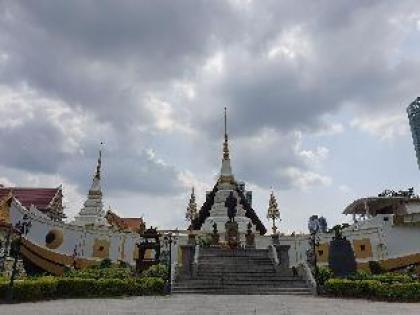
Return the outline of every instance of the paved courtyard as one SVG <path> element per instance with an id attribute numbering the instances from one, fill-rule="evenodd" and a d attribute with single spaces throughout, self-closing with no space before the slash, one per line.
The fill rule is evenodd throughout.
<path id="1" fill-rule="evenodd" d="M 184 295 L 175 295 L 166 297 L 140 297 L 116 299 L 74 299 L 32 303 L 26 303 L 11 305 L 0 305 L 0 314 L 29 314 L 33 315 L 38 314 L 147 314 L 247 314 L 336 314 L 342 315 L 351 314 L 379 314 L 384 315 L 388 314 L 399 315 L 420 314 L 420 303 L 397 303 L 375 302 L 360 300 L 318 298 L 310 296 L 250 296 Z"/>

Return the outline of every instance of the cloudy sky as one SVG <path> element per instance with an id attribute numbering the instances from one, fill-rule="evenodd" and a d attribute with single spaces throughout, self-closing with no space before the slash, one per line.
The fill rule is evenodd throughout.
<path id="1" fill-rule="evenodd" d="M 420 192 L 419 175 L 405 109 L 420 92 L 420 3 L 416 1 L 242 1 L 238 0 L 212 1 L 186 0 L 166 1 L 34 1 L 0 0 L 0 184 L 21 186 L 63 186 L 69 218 L 79 211 L 92 177 L 99 144 L 103 140 L 103 186 L 106 207 L 110 206 L 124 216 L 144 216 L 148 223 L 163 228 L 186 228 L 184 214 L 191 185 L 196 186 L 198 202 L 203 203 L 205 191 L 213 186 L 220 166 L 223 131 L 223 108 L 227 105 L 232 165 L 236 178 L 245 181 L 254 192 L 254 207 L 266 224 L 265 215 L 271 186 L 275 191 L 282 214 L 281 230 L 286 231 L 304 231 L 310 214 L 323 214 L 331 224 L 349 219 L 341 215 L 343 208 L 355 198 L 376 194 L 386 188 L 403 189 L 413 186 Z"/>

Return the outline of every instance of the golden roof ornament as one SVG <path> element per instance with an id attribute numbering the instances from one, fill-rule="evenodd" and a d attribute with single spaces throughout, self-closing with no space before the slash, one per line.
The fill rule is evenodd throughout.
<path id="1" fill-rule="evenodd" d="M 278 218 L 280 221 L 280 211 L 279 211 L 277 202 L 273 191 L 272 191 L 270 195 L 268 211 L 267 209 L 267 218 L 273 221 L 273 227 L 272 225 L 273 234 L 276 234 L 277 228 L 275 224 L 275 222 Z"/>
<path id="2" fill-rule="evenodd" d="M 188 206 L 187 207 L 186 216 L 186 220 L 190 222 L 192 222 L 197 216 L 197 206 L 194 188 L 193 186 Z"/>

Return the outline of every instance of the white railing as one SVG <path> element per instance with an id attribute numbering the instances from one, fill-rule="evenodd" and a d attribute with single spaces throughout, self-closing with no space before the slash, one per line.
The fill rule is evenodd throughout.
<path id="1" fill-rule="evenodd" d="M 192 269 L 192 275 L 194 278 L 197 274 L 198 270 L 199 256 L 199 251 L 200 247 L 197 243 L 197 245 L 195 245 L 194 258 Z"/>
<path id="2" fill-rule="evenodd" d="M 271 245 L 269 245 L 269 256 L 272 260 L 274 262 L 275 266 L 278 266 L 280 262 L 279 261 L 278 254 L 276 249 L 275 246 Z"/>
<path id="3" fill-rule="evenodd" d="M 310 288 L 312 292 L 313 295 L 317 295 L 318 294 L 317 290 L 317 286 L 316 281 L 309 266 L 306 261 L 304 261 L 299 264 L 298 268 L 302 277 L 303 277 L 307 284 Z"/>

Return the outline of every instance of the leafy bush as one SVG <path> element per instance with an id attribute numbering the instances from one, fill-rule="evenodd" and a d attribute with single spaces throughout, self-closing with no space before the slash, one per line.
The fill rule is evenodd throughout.
<path id="1" fill-rule="evenodd" d="M 112 265 L 112 261 L 108 258 L 106 258 L 102 260 L 99 266 L 99 268 L 103 269 L 108 268 L 110 268 Z"/>
<path id="2" fill-rule="evenodd" d="M 395 273 L 386 273 L 384 274 L 376 275 L 372 275 L 372 279 L 374 279 L 379 281 L 382 283 L 386 283 L 390 284 L 393 283 L 410 283 L 415 281 L 409 276 L 410 275 Z"/>
<path id="3" fill-rule="evenodd" d="M 414 281 L 410 276 L 406 274 L 396 273 L 390 273 L 376 274 L 372 274 L 362 271 L 360 271 L 348 277 L 348 279 L 353 280 L 376 280 L 382 283 L 389 283 L 387 284 L 396 283 L 409 283 Z"/>
<path id="4" fill-rule="evenodd" d="M 150 267 L 144 271 L 142 272 L 141 276 L 146 277 L 158 277 L 163 279 L 167 279 L 168 277 L 168 267 L 162 264 L 158 264 Z"/>
<path id="5" fill-rule="evenodd" d="M 91 268 L 80 270 L 69 270 L 65 272 L 65 277 L 73 278 L 92 279 L 126 279 L 132 276 L 131 270 L 127 268 L 119 268 L 113 267 L 111 268 Z"/>
<path id="6" fill-rule="evenodd" d="M 119 296 L 142 295 L 150 295 L 163 294 L 164 290 L 164 280 L 160 278 L 145 277 L 136 279 L 132 278 L 123 280 L 119 279 L 102 279 L 98 280 L 92 279 L 57 277 L 41 277 L 37 279 L 25 280 L 19 280 L 15 282 L 13 293 L 13 297 L 15 301 L 30 301 L 59 298 L 82 297 L 106 297 Z M 5 299 L 7 295 L 8 283 L 0 283 L 0 299 Z"/>
<path id="7" fill-rule="evenodd" d="M 318 284 L 320 285 L 324 285 L 326 281 L 333 277 L 333 273 L 329 268 L 325 267 L 316 267 L 318 268 L 317 279 L 316 279 Z"/>
<path id="8" fill-rule="evenodd" d="M 198 239 L 198 243 L 201 248 L 206 248 L 210 247 L 210 246 L 212 243 L 211 238 L 207 236 L 199 236 Z"/>
<path id="9" fill-rule="evenodd" d="M 369 261 L 368 264 L 369 264 L 369 268 L 372 274 L 382 274 L 384 271 L 379 262 L 375 261 Z"/>
<path id="10" fill-rule="evenodd" d="M 338 279 L 330 279 L 325 284 L 325 289 L 327 294 L 335 296 L 361 298 L 378 299 L 390 301 L 399 301 L 420 302 L 420 282 L 404 283 L 391 283 L 381 282 L 377 280 L 360 280 Z"/>

